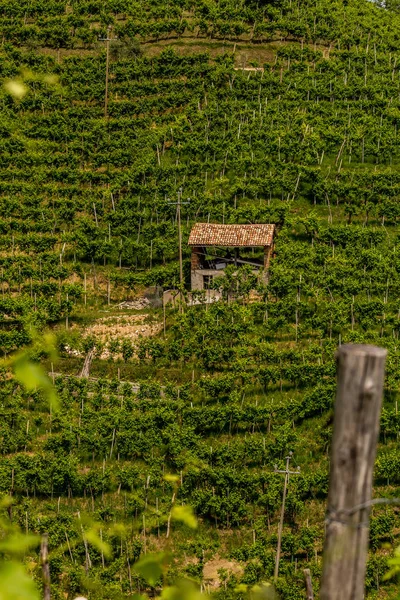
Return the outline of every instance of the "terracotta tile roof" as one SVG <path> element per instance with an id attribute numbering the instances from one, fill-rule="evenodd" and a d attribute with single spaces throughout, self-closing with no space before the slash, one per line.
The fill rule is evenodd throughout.
<path id="1" fill-rule="evenodd" d="M 273 224 L 220 224 L 196 223 L 192 229 L 189 237 L 188 246 L 214 246 L 237 247 L 268 246 L 272 244 L 275 227 Z"/>

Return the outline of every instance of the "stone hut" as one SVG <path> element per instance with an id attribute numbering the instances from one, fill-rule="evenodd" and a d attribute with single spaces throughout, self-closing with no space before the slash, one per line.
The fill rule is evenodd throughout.
<path id="1" fill-rule="evenodd" d="M 275 229 L 275 224 L 222 224 L 198 223 L 192 228 L 189 238 L 188 245 L 192 247 L 191 260 L 191 290 L 206 290 L 212 288 L 213 278 L 224 276 L 224 270 L 229 263 L 238 266 L 245 264 L 251 265 L 256 272 L 261 275 L 263 279 L 267 280 L 269 265 L 272 252 Z M 250 249 L 260 247 L 264 250 L 262 260 L 250 257 L 241 257 L 240 250 L 246 249 L 247 255 Z"/>

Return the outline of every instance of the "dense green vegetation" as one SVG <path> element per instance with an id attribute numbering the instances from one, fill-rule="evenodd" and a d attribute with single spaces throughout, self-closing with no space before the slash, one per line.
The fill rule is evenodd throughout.
<path id="1" fill-rule="evenodd" d="M 400 186 L 400 16 L 362 0 L 196 1 L 74 0 L 68 3 L 46 0 L 3 0 L 0 21 L 1 134 L 0 195 L 0 346 L 5 356 L 30 342 L 35 329 L 55 328 L 62 356 L 54 380 L 60 399 L 60 412 L 51 411 L 40 392 L 27 393 L 4 372 L 0 394 L 0 490 L 15 499 L 10 518 L 28 532 L 49 532 L 54 598 L 72 598 L 85 590 L 84 573 L 100 585 L 88 597 L 109 598 L 145 590 L 145 583 L 130 567 L 141 554 L 168 545 L 176 557 L 169 579 L 185 572 L 209 590 L 204 568 L 211 558 L 240 565 L 233 576 L 222 573 L 219 598 L 245 598 L 237 583 L 249 585 L 272 578 L 283 480 L 274 470 L 291 450 L 302 474 L 290 480 L 279 585 L 282 599 L 303 599 L 302 567 L 310 566 L 316 587 L 320 572 L 335 376 L 334 351 L 339 342 L 373 342 L 389 349 L 380 449 L 376 467 L 376 495 L 399 496 L 400 477 L 398 443 L 400 420 L 398 413 L 400 304 L 399 204 Z M 241 296 L 232 302 L 167 311 L 165 330 L 131 344 L 117 338 L 109 348 L 109 360 L 95 358 L 92 369 L 95 381 L 77 378 L 84 356 L 65 351 L 65 345 L 85 353 L 94 342 L 81 332 L 106 311 L 120 315 L 111 306 L 149 286 L 176 287 L 179 280 L 176 207 L 170 204 L 182 186 L 185 203 L 182 208 L 184 237 L 195 221 L 244 223 L 269 222 L 279 225 L 269 281 L 254 303 Z M 368 598 L 395 598 L 397 593 L 383 579 L 390 550 L 381 545 L 398 543 L 399 514 L 391 508 L 374 508 L 367 578 Z M 77 512 L 95 519 L 115 552 L 111 558 L 87 549 L 74 525 Z M 168 520 L 174 501 L 192 505 L 200 521 L 196 532 L 174 522 L 167 540 Z M 104 118 L 105 58 L 104 39 L 111 26 L 109 95 L 108 116 Z M 148 309 L 148 320 L 162 322 L 162 310 Z M 51 369 L 51 360 L 36 349 L 32 356 Z M 185 247 L 185 277 L 189 285 L 190 254 Z M 116 533 L 114 522 L 125 523 L 125 533 Z M 168 473 L 178 474 L 178 483 L 163 478 Z"/>

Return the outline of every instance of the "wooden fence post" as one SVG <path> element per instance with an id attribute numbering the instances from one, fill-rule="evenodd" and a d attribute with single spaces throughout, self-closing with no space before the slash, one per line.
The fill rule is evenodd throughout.
<path id="1" fill-rule="evenodd" d="M 40 558 L 42 569 L 43 591 L 43 600 L 50 600 L 51 596 L 50 589 L 50 571 L 48 557 L 48 535 L 44 534 L 41 541 Z"/>
<path id="2" fill-rule="evenodd" d="M 348 344 L 340 347 L 337 353 L 337 388 L 331 456 L 330 479 L 326 524 L 326 535 L 324 547 L 323 569 L 320 596 L 321 600 L 362 600 L 364 596 L 364 584 L 368 546 L 369 520 L 373 472 L 379 429 L 379 421 L 383 392 L 385 362 L 387 353 L 385 349 L 373 346 Z"/>
<path id="3" fill-rule="evenodd" d="M 312 582 L 310 569 L 304 569 L 303 574 L 304 572 L 304 576 L 306 588 L 307 600 L 314 600 L 314 596 L 313 591 Z"/>

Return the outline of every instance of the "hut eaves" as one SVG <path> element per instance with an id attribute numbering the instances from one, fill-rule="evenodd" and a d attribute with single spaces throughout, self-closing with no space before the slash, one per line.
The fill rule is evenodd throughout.
<path id="1" fill-rule="evenodd" d="M 246 247 L 271 246 L 273 241 L 275 225 L 271 224 L 220 224 L 196 223 L 192 229 L 189 237 L 188 246 L 213 246 L 236 247 Z"/>

